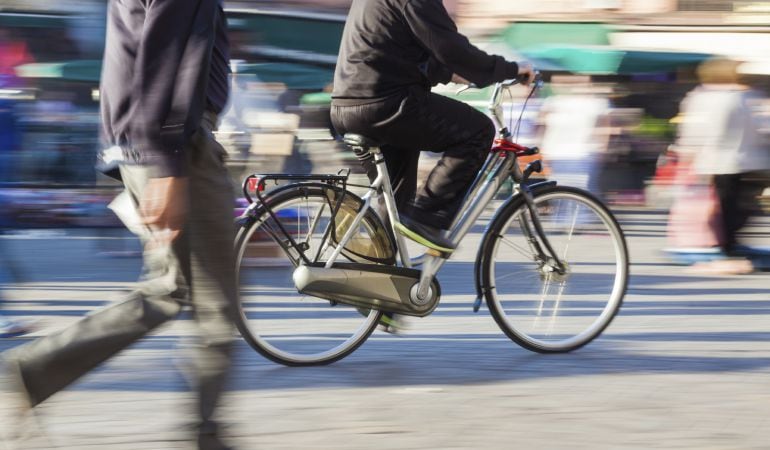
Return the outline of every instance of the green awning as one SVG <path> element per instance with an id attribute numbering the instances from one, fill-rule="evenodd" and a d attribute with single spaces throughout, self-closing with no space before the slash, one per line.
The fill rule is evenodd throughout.
<path id="1" fill-rule="evenodd" d="M 81 60 L 75 61 L 52 63 L 32 63 L 19 66 L 15 68 L 17 75 L 24 78 L 48 78 L 75 81 L 97 82 L 100 80 L 101 68 L 101 61 L 97 60 Z"/>
<path id="2" fill-rule="evenodd" d="M 227 10 L 228 30 L 232 39 L 242 42 L 252 51 L 265 57 L 283 60 L 309 61 L 318 64 L 335 65 L 345 21 L 345 16 L 318 13 L 278 12 L 251 10 Z"/>
<path id="3" fill-rule="evenodd" d="M 547 61 L 562 67 L 573 73 L 601 75 L 606 74 L 618 74 L 625 75 L 674 72 L 680 68 L 695 66 L 708 59 L 713 55 L 698 53 L 624 49 L 606 46 L 556 45 L 546 45 L 538 47 L 532 47 L 522 52 L 529 58 Z"/>
<path id="4" fill-rule="evenodd" d="M 607 26 L 601 23 L 548 22 L 521 22 L 510 25 L 503 30 L 498 37 L 508 46 L 514 49 L 523 50 L 533 47 L 552 44 L 591 45 L 608 45 L 610 30 Z"/>
<path id="5" fill-rule="evenodd" d="M 68 26 L 69 16 L 63 15 L 34 13 L 12 12 L 0 12 L 0 27 L 12 27 L 35 28 L 62 28 Z"/>
<path id="6" fill-rule="evenodd" d="M 257 63 L 239 65 L 239 73 L 255 75 L 262 82 L 283 82 L 291 89 L 306 90 L 320 90 L 327 86 L 333 80 L 333 70 L 325 68 L 291 63 Z M 33 63 L 20 66 L 15 69 L 19 77 L 30 78 L 44 78 L 76 81 L 99 82 L 101 70 L 101 60 L 83 60 L 54 63 Z"/>

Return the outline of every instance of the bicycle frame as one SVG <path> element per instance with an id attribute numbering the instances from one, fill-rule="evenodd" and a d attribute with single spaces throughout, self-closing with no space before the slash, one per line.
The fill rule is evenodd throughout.
<path id="1" fill-rule="evenodd" d="M 512 142 L 510 131 L 504 126 L 501 116 L 502 93 L 505 88 L 515 83 L 498 83 L 489 106 L 492 116 L 498 127 L 500 135 L 465 198 L 453 224 L 446 233 L 446 237 L 455 245 L 459 244 L 483 212 L 508 177 L 512 177 L 518 193 L 525 196 L 535 227 L 535 231 L 555 262 L 556 270 L 563 270 L 563 265 L 546 238 L 537 215 L 530 191 L 523 184 L 533 171 L 539 171 L 540 165 L 533 162 L 523 174 L 517 163 L 517 155 L 529 150 Z M 353 237 L 371 204 L 373 196 L 382 191 L 392 231 L 396 239 L 396 247 L 403 266 L 411 269 L 412 264 L 419 261 L 410 259 L 405 239 L 395 228 L 395 224 L 399 222 L 399 216 L 395 204 L 389 176 L 384 161 L 384 157 L 378 147 L 369 150 L 373 155 L 378 175 L 362 199 L 364 203 L 361 209 L 337 247 L 325 264 L 325 268 L 332 268 L 347 242 Z M 423 299 L 427 297 L 430 284 L 447 259 L 443 254 L 429 249 L 422 258 L 422 267 L 417 297 Z M 531 229 L 527 228 L 533 243 L 537 243 Z M 541 258 L 546 253 L 540 248 L 536 248 Z"/>

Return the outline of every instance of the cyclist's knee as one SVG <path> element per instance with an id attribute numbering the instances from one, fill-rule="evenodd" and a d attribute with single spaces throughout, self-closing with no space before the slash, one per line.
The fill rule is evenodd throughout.
<path id="1" fill-rule="evenodd" d="M 487 119 L 484 123 L 484 125 L 481 129 L 479 133 L 479 137 L 484 144 L 486 148 L 490 147 L 494 139 L 496 132 L 496 128 L 494 124 L 491 120 Z"/>
<path id="2" fill-rule="evenodd" d="M 496 129 L 494 125 L 491 121 L 487 120 L 479 129 L 472 140 L 473 147 L 475 148 L 474 156 L 476 156 L 478 160 L 483 161 L 492 145 L 496 133 Z"/>

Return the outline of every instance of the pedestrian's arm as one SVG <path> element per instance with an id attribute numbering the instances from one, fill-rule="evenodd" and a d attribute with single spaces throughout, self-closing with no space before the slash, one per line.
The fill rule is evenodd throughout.
<path id="1" fill-rule="evenodd" d="M 490 85 L 495 82 L 516 78 L 519 74 L 519 66 L 514 62 L 508 62 L 500 56 L 490 55 L 472 45 L 464 35 L 460 34 L 454 22 L 440 0 L 411 0 L 406 3 L 404 13 L 408 24 L 415 36 L 425 48 L 442 66 L 481 87 Z"/>
<path id="2" fill-rule="evenodd" d="M 142 163 L 153 166 L 155 177 L 175 177 L 184 175 L 184 168 L 187 119 L 196 111 L 202 110 L 206 92 L 200 88 L 208 75 L 208 62 L 213 37 L 212 26 L 218 0 L 147 0 L 145 4 L 145 20 L 135 60 L 133 82 L 134 102 L 131 117 L 131 144 L 146 156 Z M 207 13 L 213 19 L 202 27 L 196 19 Z"/>

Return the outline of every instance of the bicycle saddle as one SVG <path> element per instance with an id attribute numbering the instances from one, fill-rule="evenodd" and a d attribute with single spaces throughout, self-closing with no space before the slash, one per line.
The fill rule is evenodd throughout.
<path id="1" fill-rule="evenodd" d="M 359 147 L 365 149 L 379 147 L 379 143 L 373 140 L 362 135 L 351 133 L 345 134 L 343 139 L 346 144 L 353 147 Z"/>

